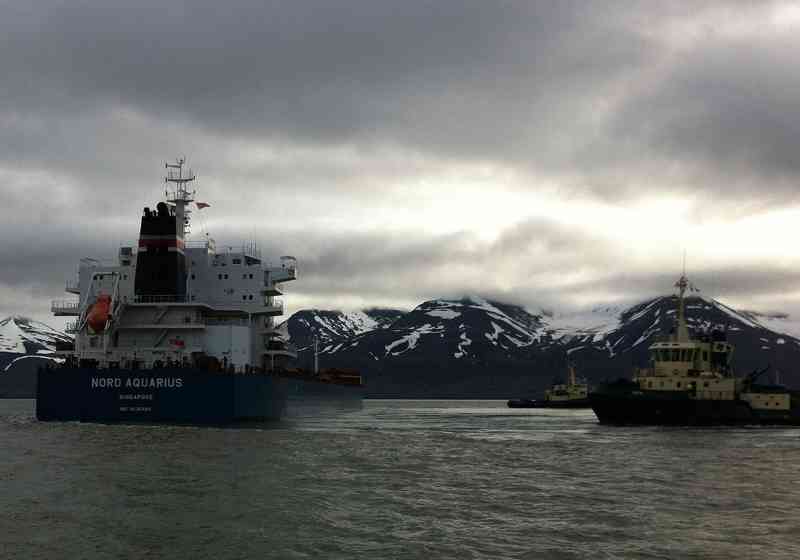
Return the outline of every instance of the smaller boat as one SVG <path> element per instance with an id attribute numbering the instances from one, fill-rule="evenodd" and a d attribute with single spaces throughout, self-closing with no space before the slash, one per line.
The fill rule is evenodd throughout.
<path id="1" fill-rule="evenodd" d="M 574 366 L 569 363 L 568 370 L 568 379 L 567 383 L 560 383 L 553 385 L 551 389 L 545 391 L 544 399 L 540 400 L 522 399 L 512 399 L 507 402 L 508 408 L 590 408 L 590 404 L 588 396 L 589 388 L 587 383 L 577 381 Z"/>

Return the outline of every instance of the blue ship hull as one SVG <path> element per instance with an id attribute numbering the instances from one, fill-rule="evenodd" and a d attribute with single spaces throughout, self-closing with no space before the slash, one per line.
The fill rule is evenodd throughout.
<path id="1" fill-rule="evenodd" d="M 213 373 L 189 368 L 167 368 L 151 370 L 104 370 L 84 368 L 40 369 L 38 376 L 36 404 L 38 420 L 109 422 L 179 423 L 194 424 L 225 424 L 244 421 L 279 420 L 286 412 L 289 393 L 297 392 L 297 380 L 262 374 L 237 375 Z"/>

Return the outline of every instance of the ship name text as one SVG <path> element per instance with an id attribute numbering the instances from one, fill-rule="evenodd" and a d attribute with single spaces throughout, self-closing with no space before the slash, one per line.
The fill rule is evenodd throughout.
<path id="1" fill-rule="evenodd" d="M 150 378 L 141 377 L 129 378 L 125 379 L 118 377 L 91 377 L 91 388 L 130 388 L 143 389 L 180 388 L 184 385 L 181 377 L 148 377 Z"/>

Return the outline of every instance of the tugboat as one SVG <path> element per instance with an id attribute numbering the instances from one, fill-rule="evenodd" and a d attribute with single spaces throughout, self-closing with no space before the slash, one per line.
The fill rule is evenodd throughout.
<path id="1" fill-rule="evenodd" d="M 674 333 L 655 342 L 649 347 L 651 358 L 650 367 L 637 370 L 632 380 L 622 379 L 601 385 L 590 396 L 591 406 L 601 424 L 626 425 L 678 425 L 701 426 L 750 424 L 800 425 L 800 395 L 781 386 L 758 384 L 757 380 L 768 368 L 740 377 L 735 376 L 731 364 L 734 347 L 729 343 L 725 331 L 717 330 L 695 336 L 690 335 L 686 322 L 684 298 L 689 282 L 684 272 L 675 285 L 678 289 L 677 326 Z"/>
<path id="2" fill-rule="evenodd" d="M 512 399 L 507 402 L 508 408 L 589 408 L 590 404 L 588 396 L 589 387 L 585 382 L 579 383 L 576 378 L 574 365 L 568 364 L 568 379 L 567 383 L 554 384 L 551 389 L 545 391 L 545 396 L 543 400 L 520 399 Z"/>
<path id="3" fill-rule="evenodd" d="M 219 424 L 251 420 L 273 420 L 281 418 L 293 402 L 302 401 L 303 395 L 323 387 L 330 403 L 341 397 L 360 400 L 364 386 L 357 372 L 325 375 L 288 367 L 298 352 L 280 336 L 274 318 L 283 314 L 282 283 L 297 279 L 297 259 L 284 255 L 276 265 L 265 265 L 255 244 L 219 251 L 207 233 L 200 241 L 185 240 L 190 231 L 192 202 L 198 210 L 211 205 L 194 201 L 195 192 L 188 189 L 196 177 L 182 159 L 166 166 L 166 200 L 143 210 L 138 247 L 120 247 L 117 261 L 107 262 L 87 258 L 80 261 L 77 282 L 68 282 L 65 290 L 79 297 L 73 302 L 54 302 L 51 309 L 55 315 L 76 317 L 66 328 L 75 337 L 73 346 L 58 349 L 65 362 L 59 367 L 39 370 L 35 412 L 39 420 Z"/>

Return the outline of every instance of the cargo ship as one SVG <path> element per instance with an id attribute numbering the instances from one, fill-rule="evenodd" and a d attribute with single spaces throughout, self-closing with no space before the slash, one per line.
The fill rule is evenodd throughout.
<path id="1" fill-rule="evenodd" d="M 190 240 L 192 209 L 203 210 L 211 205 L 195 201 L 196 191 L 189 189 L 196 176 L 182 160 L 166 165 L 165 200 L 143 210 L 138 245 L 120 247 L 116 260 L 110 263 L 88 258 L 80 260 L 77 281 L 66 284 L 66 291 L 78 297 L 72 301 L 53 302 L 50 310 L 57 316 L 74 316 L 66 330 L 74 336 L 74 344 L 56 349 L 64 360 L 60 365 L 38 370 L 36 412 L 39 421 L 141 422 L 201 424 L 220 424 L 256 420 L 276 420 L 313 399 L 317 407 L 359 402 L 363 395 L 363 381 L 357 372 L 336 370 L 314 371 L 291 367 L 298 351 L 287 342 L 276 327 L 275 319 L 283 314 L 282 285 L 297 278 L 297 260 L 292 256 L 281 256 L 275 265 L 265 264 L 255 243 L 219 251 L 214 240 L 207 233 L 198 240 Z"/>
<path id="2" fill-rule="evenodd" d="M 690 284 L 684 272 L 677 282 L 677 324 L 672 334 L 657 340 L 649 347 L 650 366 L 636 371 L 632 379 L 621 378 L 616 381 L 600 385 L 589 397 L 592 408 L 601 424 L 629 425 L 683 425 L 696 426 L 764 424 L 769 425 L 800 425 L 800 393 L 778 385 L 758 383 L 759 378 L 767 368 L 742 376 L 735 375 L 732 367 L 733 345 L 728 341 L 726 332 L 718 329 L 691 335 L 686 324 L 684 295 Z"/>
<path id="3" fill-rule="evenodd" d="M 574 365 L 568 364 L 568 378 L 566 383 L 558 383 L 554 385 L 549 389 L 545 391 L 544 398 L 540 400 L 526 399 L 512 399 L 507 402 L 508 408 L 589 408 L 590 404 L 588 396 L 589 392 L 589 388 L 587 383 L 583 381 L 579 382 L 576 377 Z"/>

